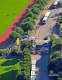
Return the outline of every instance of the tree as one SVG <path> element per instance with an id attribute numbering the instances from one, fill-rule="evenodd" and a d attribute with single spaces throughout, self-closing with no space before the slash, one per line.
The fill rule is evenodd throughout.
<path id="1" fill-rule="evenodd" d="M 53 52 L 50 56 L 51 59 L 53 59 L 56 58 L 54 59 L 58 58 L 62 58 L 62 55 L 60 51 L 55 51 L 57 52 Z"/>
<path id="2" fill-rule="evenodd" d="M 6 57 L 6 49 L 0 49 L 0 52 L 1 56 Z"/>
<path id="3" fill-rule="evenodd" d="M 54 34 L 52 34 L 51 36 L 51 40 L 54 44 L 56 42 L 57 38 L 58 37 Z"/>
<path id="4" fill-rule="evenodd" d="M 62 38 L 62 17 L 61 15 L 58 19 L 57 23 L 59 26 L 59 34 Z"/>
<path id="5" fill-rule="evenodd" d="M 29 80 L 25 78 L 27 77 L 26 76 L 24 72 L 21 72 L 21 74 L 18 74 L 16 80 Z"/>
<path id="6" fill-rule="evenodd" d="M 11 36 L 12 38 L 17 39 L 17 38 L 21 39 L 21 35 L 15 31 L 12 31 Z"/>
<path id="7" fill-rule="evenodd" d="M 57 52 L 53 52 L 50 56 L 49 69 L 49 70 L 51 69 L 55 70 L 53 71 L 57 73 L 61 71 L 62 71 L 62 52 L 60 51 L 55 51 Z"/>
<path id="8" fill-rule="evenodd" d="M 31 44 L 32 43 L 25 41 L 27 42 L 22 42 L 21 45 L 21 49 L 24 50 L 24 49 L 29 48 L 30 50 Z"/>
<path id="9" fill-rule="evenodd" d="M 35 21 L 30 17 L 28 17 L 24 19 L 23 22 L 25 22 L 29 21 L 33 23 L 35 23 Z"/>
<path id="10" fill-rule="evenodd" d="M 15 30 L 16 32 L 22 35 L 24 32 L 22 28 L 21 27 L 17 27 Z"/>
<path id="11" fill-rule="evenodd" d="M 38 9 L 40 8 L 32 7 L 32 9 L 31 9 L 34 14 L 39 14 L 40 10 Z"/>

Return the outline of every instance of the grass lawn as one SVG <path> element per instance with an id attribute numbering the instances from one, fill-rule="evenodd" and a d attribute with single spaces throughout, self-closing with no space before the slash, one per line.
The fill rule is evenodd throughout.
<path id="1" fill-rule="evenodd" d="M 16 78 L 16 74 L 17 76 L 18 71 L 20 71 L 21 67 L 19 66 L 20 64 L 19 65 L 20 61 L 16 59 L 0 59 L 0 80 L 15 80 Z"/>
<path id="2" fill-rule="evenodd" d="M 7 28 L 14 20 L 19 13 L 23 10 L 30 0 L 0 0 L 0 35 L 3 34 L 3 33 Z"/>

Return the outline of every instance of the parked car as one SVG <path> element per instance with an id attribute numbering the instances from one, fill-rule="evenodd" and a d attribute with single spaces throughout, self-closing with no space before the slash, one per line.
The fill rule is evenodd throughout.
<path id="1" fill-rule="evenodd" d="M 44 40 L 48 40 L 48 39 L 47 35 L 44 39 Z"/>
<path id="2" fill-rule="evenodd" d="M 32 43 L 35 42 L 35 37 L 31 37 L 31 40 L 30 40 Z"/>

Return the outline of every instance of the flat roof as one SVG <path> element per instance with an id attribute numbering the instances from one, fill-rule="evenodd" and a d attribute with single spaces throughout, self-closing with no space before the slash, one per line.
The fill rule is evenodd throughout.
<path id="1" fill-rule="evenodd" d="M 46 12 L 45 16 L 49 16 L 50 12 Z"/>
<path id="2" fill-rule="evenodd" d="M 31 63 L 32 64 L 36 64 L 36 60 L 32 60 Z"/>
<path id="3" fill-rule="evenodd" d="M 44 15 L 43 21 L 46 21 L 48 17 L 50 14 L 50 12 L 46 12 L 45 17 Z"/>
<path id="4" fill-rule="evenodd" d="M 46 21 L 47 19 L 47 17 L 45 17 L 44 16 L 43 21 Z"/>
<path id="5" fill-rule="evenodd" d="M 36 65 L 33 65 L 32 64 L 31 69 L 35 71 L 36 67 Z"/>
<path id="6" fill-rule="evenodd" d="M 35 71 L 31 71 L 31 76 L 35 76 Z"/>
<path id="7" fill-rule="evenodd" d="M 53 4 L 53 5 L 57 5 L 58 3 L 58 1 L 55 1 Z"/>
<path id="8" fill-rule="evenodd" d="M 36 76 L 31 76 L 31 80 L 35 80 Z"/>

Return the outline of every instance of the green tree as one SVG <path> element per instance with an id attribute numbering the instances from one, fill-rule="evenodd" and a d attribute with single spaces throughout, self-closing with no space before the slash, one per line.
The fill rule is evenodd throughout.
<path id="1" fill-rule="evenodd" d="M 49 69 L 53 68 L 54 71 L 57 72 L 57 73 L 62 71 L 62 52 L 60 51 L 55 51 L 57 52 L 53 52 L 50 56 Z"/>
<path id="2" fill-rule="evenodd" d="M 21 36 L 24 32 L 22 28 L 21 27 L 17 27 L 15 30 L 16 32 L 21 34 Z"/>
<path id="3" fill-rule="evenodd" d="M 17 38 L 21 39 L 21 35 L 15 31 L 12 31 L 11 36 L 12 38 L 17 39 Z"/>
<path id="4" fill-rule="evenodd" d="M 38 9 L 40 8 L 32 7 L 32 9 L 31 9 L 34 14 L 39 14 L 40 10 Z"/>
<path id="5" fill-rule="evenodd" d="M 6 57 L 6 49 L 0 49 L 0 52 L 3 57 Z"/>

